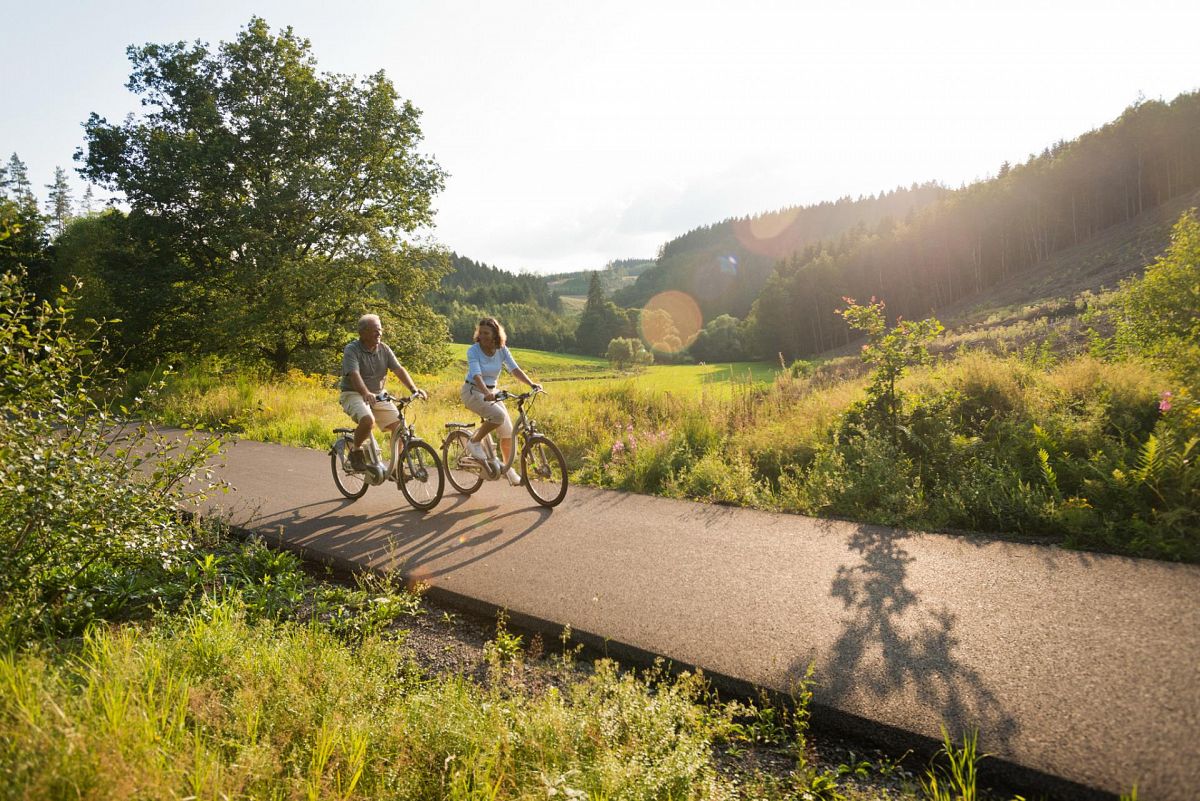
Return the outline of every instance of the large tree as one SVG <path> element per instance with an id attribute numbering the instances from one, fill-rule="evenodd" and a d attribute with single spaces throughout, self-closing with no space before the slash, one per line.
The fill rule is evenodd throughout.
<path id="1" fill-rule="evenodd" d="M 424 236 L 433 222 L 432 197 L 443 188 L 445 174 L 435 162 L 417 152 L 419 111 L 401 98 L 382 71 L 364 79 L 318 72 L 309 44 L 287 28 L 275 36 L 263 19 L 253 18 L 236 38 L 213 49 L 202 43 L 151 44 L 127 50 L 133 69 L 127 88 L 141 96 L 148 113 L 115 126 L 93 113 L 85 125 L 88 150 L 76 154 L 85 178 L 126 195 L 135 229 L 150 230 L 157 246 L 170 250 L 181 266 L 169 312 L 191 334 L 179 349 L 262 359 L 279 370 L 337 352 L 356 316 L 367 310 L 381 311 L 398 354 L 418 369 L 433 367 L 443 358 L 446 324 L 425 304 L 424 295 L 444 273 L 446 256 Z"/>
<path id="2" fill-rule="evenodd" d="M 27 285 L 42 297 L 47 297 L 48 283 L 47 272 L 49 263 L 48 250 L 49 244 L 44 219 L 39 211 L 37 199 L 33 193 L 26 166 L 14 152 L 5 166 L 0 166 L 0 231 L 5 234 L 5 243 L 0 248 L 0 273 L 14 273 L 25 271 L 28 275 Z"/>
<path id="3" fill-rule="evenodd" d="M 610 341 L 614 338 L 626 336 L 636 336 L 626 314 L 611 301 L 606 298 L 599 277 L 599 272 L 593 272 L 591 276 L 587 301 L 578 321 L 575 337 L 579 350 L 584 354 L 596 356 L 604 356 Z"/>
<path id="4" fill-rule="evenodd" d="M 72 216 L 72 199 L 66 171 L 61 167 L 56 167 L 54 183 L 45 186 L 49 191 L 45 209 L 50 229 L 55 237 L 61 236 L 68 222 Z"/>

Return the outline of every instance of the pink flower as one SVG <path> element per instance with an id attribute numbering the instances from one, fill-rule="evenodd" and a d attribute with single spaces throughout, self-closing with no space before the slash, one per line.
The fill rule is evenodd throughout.
<path id="1" fill-rule="evenodd" d="M 619 455 L 625 451 L 625 444 L 621 441 L 616 441 L 613 445 L 611 450 L 611 454 L 614 458 Z"/>
<path id="2" fill-rule="evenodd" d="M 1170 391 L 1165 391 L 1160 394 L 1159 411 L 1165 413 L 1171 409 L 1171 399 L 1174 394 Z"/>

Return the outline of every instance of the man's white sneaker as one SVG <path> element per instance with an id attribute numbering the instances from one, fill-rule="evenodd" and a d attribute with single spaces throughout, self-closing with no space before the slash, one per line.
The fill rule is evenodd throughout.
<path id="1" fill-rule="evenodd" d="M 519 486 L 522 481 L 521 477 L 514 468 L 510 468 L 506 471 L 505 475 L 508 481 L 511 486 Z"/>

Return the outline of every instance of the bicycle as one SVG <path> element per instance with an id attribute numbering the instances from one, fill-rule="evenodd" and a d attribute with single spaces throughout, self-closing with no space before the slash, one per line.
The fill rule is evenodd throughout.
<path id="1" fill-rule="evenodd" d="M 419 396 L 415 393 L 407 398 L 393 398 L 386 391 L 375 397 L 380 402 L 393 401 L 399 412 L 399 424 L 392 435 L 389 461 L 380 471 L 373 470 L 369 467 L 357 468 L 351 463 L 350 453 L 354 446 L 354 428 L 335 428 L 336 439 L 330 449 L 331 468 L 335 485 L 341 494 L 352 500 L 362 497 L 370 486 L 377 486 L 394 479 L 407 501 L 417 510 L 426 511 L 433 508 L 441 499 L 444 491 L 444 478 L 441 462 L 435 449 L 428 443 L 416 436 L 414 426 L 406 422 L 404 409 Z M 378 447 L 373 432 L 363 445 L 367 466 L 380 464 Z"/>
<path id="2" fill-rule="evenodd" d="M 487 457 L 486 464 L 473 457 L 466 447 L 467 439 L 473 434 L 476 424 L 453 422 L 444 424 L 448 431 L 441 445 L 442 458 L 449 484 L 458 492 L 469 495 L 478 490 L 485 480 L 497 480 L 510 468 L 519 449 L 522 483 L 537 503 L 548 508 L 557 506 L 565 497 L 569 485 L 565 460 L 559 448 L 549 437 L 538 431 L 536 423 L 527 416 L 525 405 L 528 400 L 531 409 L 536 395 L 545 394 L 544 390 L 534 389 L 527 393 L 515 395 L 502 390 L 495 395 L 497 401 L 516 398 L 519 415 L 513 426 L 514 445 L 506 461 L 501 465 L 496 458 L 491 434 L 482 441 Z M 515 447 L 519 438 L 520 448 Z"/>

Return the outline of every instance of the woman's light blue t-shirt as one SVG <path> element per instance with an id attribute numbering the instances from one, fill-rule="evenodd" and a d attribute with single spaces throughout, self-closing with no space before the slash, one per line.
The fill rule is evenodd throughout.
<path id="1" fill-rule="evenodd" d="M 502 368 L 506 367 L 511 373 L 519 368 L 507 347 L 502 347 L 496 350 L 491 357 L 486 355 L 478 343 L 474 343 L 468 349 L 467 354 L 468 368 L 466 378 L 466 382 L 473 382 L 474 375 L 482 375 L 485 385 L 489 387 L 494 387 Z"/>

